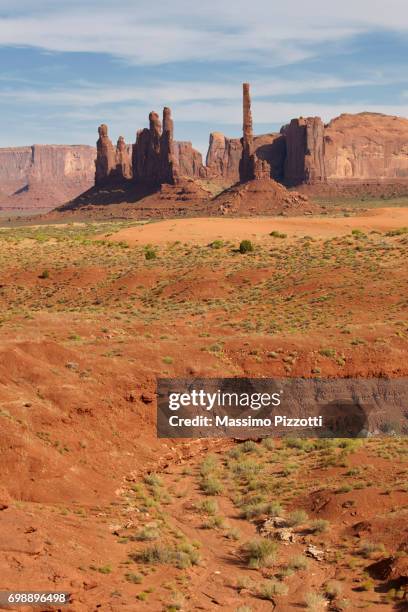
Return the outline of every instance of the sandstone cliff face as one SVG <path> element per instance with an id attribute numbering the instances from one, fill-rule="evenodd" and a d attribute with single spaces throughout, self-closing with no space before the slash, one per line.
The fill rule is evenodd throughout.
<path id="1" fill-rule="evenodd" d="M 210 134 L 209 148 L 207 153 L 206 162 L 208 178 L 223 179 L 236 183 L 239 179 L 239 163 L 241 158 L 242 148 L 240 139 L 236 138 L 229 138 L 218 132 L 214 132 Z"/>
<path id="2" fill-rule="evenodd" d="M 0 205 L 4 208 L 45 208 L 53 207 L 75 197 L 93 184 L 95 168 L 95 148 L 84 145 L 34 145 L 29 147 L 21 147 L 0 149 L 0 191 L 6 195 L 1 196 Z"/>
<path id="3" fill-rule="evenodd" d="M 0 149 L 0 189 L 4 194 L 9 195 L 13 193 L 27 184 L 32 160 L 32 147 L 17 147 L 13 148 L 4 148 Z"/>
<path id="4" fill-rule="evenodd" d="M 316 183 L 325 181 L 326 176 L 325 165 L 325 155 L 324 124 L 319 117 L 302 118 L 293 119 L 290 124 L 282 128 L 282 134 L 285 140 L 286 148 L 286 155 L 284 165 L 284 182 L 289 185 L 298 185 L 304 183 Z"/>
<path id="5" fill-rule="evenodd" d="M 229 138 L 218 132 L 210 133 L 210 138 L 209 147 L 206 160 L 206 172 L 208 177 L 214 179 L 221 179 L 227 182 L 236 183 L 239 179 L 239 165 L 242 149 L 240 139 L 236 138 Z M 279 133 L 271 133 L 262 135 L 255 135 L 253 138 L 253 147 L 257 158 L 267 161 L 270 167 L 270 176 L 276 180 L 283 180 L 283 174 L 286 146 L 284 137 Z"/>
<path id="6" fill-rule="evenodd" d="M 177 167 L 179 176 L 198 178 L 206 178 L 206 170 L 202 162 L 202 156 L 200 152 L 193 148 L 191 142 L 174 141 L 173 153 L 175 166 Z"/>
<path id="7" fill-rule="evenodd" d="M 324 133 L 325 141 L 325 161 L 328 181 L 351 180 L 408 180 L 408 119 L 372 113 L 361 113 L 355 115 L 343 114 L 333 120 L 327 125 Z"/>

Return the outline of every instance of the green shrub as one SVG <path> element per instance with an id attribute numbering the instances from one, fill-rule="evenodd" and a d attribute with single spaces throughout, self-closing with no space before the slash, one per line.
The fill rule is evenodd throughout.
<path id="1" fill-rule="evenodd" d="M 297 555 L 290 560 L 288 564 L 288 568 L 295 570 L 303 570 L 307 568 L 308 564 L 308 560 L 305 556 L 301 555 Z"/>
<path id="2" fill-rule="evenodd" d="M 277 548 L 277 544 L 269 540 L 260 538 L 256 538 L 247 542 L 241 547 L 241 551 L 249 567 L 253 569 L 257 569 L 263 567 L 269 567 L 273 562 L 275 560 Z"/>
<path id="3" fill-rule="evenodd" d="M 286 519 L 288 526 L 293 527 L 299 526 L 300 525 L 308 520 L 308 516 L 306 512 L 303 510 L 295 510 L 290 513 Z"/>
<path id="4" fill-rule="evenodd" d="M 142 581 L 143 580 L 143 576 L 140 574 L 130 573 L 126 573 L 125 576 L 126 580 L 134 584 L 140 584 Z"/>
<path id="5" fill-rule="evenodd" d="M 260 588 L 258 594 L 260 598 L 268 600 L 273 600 L 274 596 L 279 595 L 287 595 L 288 591 L 288 586 L 280 582 L 274 580 L 270 580 L 263 583 Z"/>
<path id="6" fill-rule="evenodd" d="M 163 482 L 161 478 L 155 473 L 152 472 L 144 477 L 144 481 L 147 485 L 156 487 L 157 486 L 162 486 Z"/>
<path id="7" fill-rule="evenodd" d="M 275 230 L 271 232 L 270 233 L 269 235 L 273 237 L 283 239 L 287 237 L 287 234 L 279 232 L 280 231 Z"/>
<path id="8" fill-rule="evenodd" d="M 180 569 L 185 569 L 193 565 L 197 565 L 200 561 L 200 556 L 194 546 L 188 542 L 185 542 L 174 548 L 158 545 L 151 546 L 130 555 L 130 558 L 137 563 L 143 563 L 151 565 L 172 565 Z"/>
<path id="9" fill-rule="evenodd" d="M 134 540 L 141 541 L 152 541 L 156 540 L 160 537 L 160 533 L 158 529 L 146 527 L 142 529 L 134 536 Z"/>
<path id="10" fill-rule="evenodd" d="M 200 504 L 199 509 L 201 511 L 209 515 L 214 515 L 217 513 L 218 509 L 218 504 L 216 500 L 212 499 L 206 499 Z"/>
<path id="11" fill-rule="evenodd" d="M 254 247 L 251 241 L 249 240 L 242 240 L 239 246 L 239 251 L 242 255 L 243 254 L 254 251 Z"/>
<path id="12" fill-rule="evenodd" d="M 221 482 L 215 477 L 206 477 L 201 480 L 200 485 L 201 490 L 207 495 L 217 495 L 221 494 L 223 490 L 223 486 Z"/>
<path id="13" fill-rule="evenodd" d="M 50 276 L 49 270 L 45 269 L 44 269 L 38 277 L 38 278 L 43 279 L 48 279 Z"/>
<path id="14" fill-rule="evenodd" d="M 152 260 L 157 258 L 157 254 L 155 250 L 151 247 L 146 247 L 144 253 L 146 261 L 147 260 Z"/>
<path id="15" fill-rule="evenodd" d="M 224 246 L 224 242 L 222 240 L 218 239 L 216 240 L 214 240 L 209 246 L 214 249 L 219 249 L 223 247 Z"/>

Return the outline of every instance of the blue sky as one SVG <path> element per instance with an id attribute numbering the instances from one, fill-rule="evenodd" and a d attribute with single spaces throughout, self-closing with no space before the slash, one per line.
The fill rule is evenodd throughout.
<path id="1" fill-rule="evenodd" d="M 209 131 L 221 131 L 231 136 L 239 136 L 241 128 L 241 83 L 248 80 L 252 85 L 254 121 L 256 132 L 274 131 L 295 116 L 320 115 L 326 121 L 342 112 L 374 111 L 408 116 L 408 5 L 405 0 L 345 0 L 341 2 L 326 0 L 286 0 L 278 6 L 271 0 L 208 0 L 204 3 L 191 0 L 154 3 L 143 0 L 72 0 L 68 3 L 54 0 L 0 0 L 0 94 L 1 116 L 0 146 L 17 146 L 35 143 L 95 143 L 98 124 L 108 123 L 113 141 L 121 134 L 130 142 L 134 142 L 136 129 L 146 126 L 149 111 L 172 107 L 177 140 L 189 140 L 202 151 L 206 150 Z"/>

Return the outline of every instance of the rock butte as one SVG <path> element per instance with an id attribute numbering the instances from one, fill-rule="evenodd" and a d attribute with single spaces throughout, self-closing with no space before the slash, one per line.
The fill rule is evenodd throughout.
<path id="1" fill-rule="evenodd" d="M 408 119 L 376 113 L 343 114 L 326 124 L 319 117 L 295 118 L 277 132 L 254 136 L 253 130 L 249 84 L 243 84 L 243 135 L 241 139 L 229 138 L 218 132 L 211 132 L 205 166 L 199 152 L 188 142 L 174 141 L 174 128 L 170 108 L 164 108 L 162 119 L 153 110 L 149 116 L 149 127 L 138 131 L 134 145 L 127 145 L 123 137 L 119 137 L 116 147 L 110 142 L 107 125 L 101 124 L 96 149 L 83 145 L 35 145 L 28 147 L 0 149 L 0 205 L 7 208 L 53 206 L 78 195 L 94 184 L 98 187 L 114 182 L 128 181 L 154 186 L 166 184 L 172 185 L 184 178 L 205 179 L 227 186 L 250 180 L 271 178 L 286 186 L 309 186 L 311 193 L 330 188 L 339 190 L 353 188 L 365 192 L 370 185 L 391 186 L 393 191 L 403 193 L 408 192 Z"/>
<path id="2" fill-rule="evenodd" d="M 33 146 L 10 148 L 0 148 L 0 207 L 15 209 L 22 208 L 50 207 L 74 197 L 90 187 L 94 183 L 95 165 L 95 148 L 87 145 L 31 145 Z"/>

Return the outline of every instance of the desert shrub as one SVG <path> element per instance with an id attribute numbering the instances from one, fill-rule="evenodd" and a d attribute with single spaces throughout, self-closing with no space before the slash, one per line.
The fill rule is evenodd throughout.
<path id="1" fill-rule="evenodd" d="M 358 229 L 353 229 L 351 232 L 352 235 L 357 238 L 361 238 L 366 236 L 366 234 L 362 231 Z"/>
<path id="2" fill-rule="evenodd" d="M 224 246 L 224 242 L 222 240 L 218 239 L 216 240 L 214 240 L 209 246 L 214 249 L 219 249 L 223 247 Z"/>
<path id="3" fill-rule="evenodd" d="M 271 437 L 267 437 L 262 439 L 262 446 L 266 448 L 268 450 L 274 450 L 275 446 L 275 442 L 273 438 Z"/>
<path id="4" fill-rule="evenodd" d="M 269 233 L 271 234 L 268 234 L 272 237 L 283 239 L 287 237 L 287 234 L 279 232 L 280 231 L 275 230 Z"/>
<path id="5" fill-rule="evenodd" d="M 388 231 L 385 235 L 389 237 L 398 236 L 403 235 L 408 233 L 408 227 L 404 227 L 397 229 Z"/>
<path id="6" fill-rule="evenodd" d="M 336 493 L 340 494 L 344 493 L 348 493 L 348 492 L 352 491 L 353 487 L 350 485 L 346 484 L 344 485 L 343 485 L 336 490 Z"/>
<path id="7" fill-rule="evenodd" d="M 244 460 L 235 462 L 231 466 L 233 473 L 239 476 L 249 477 L 258 474 L 262 470 L 262 466 L 254 460 L 250 459 L 246 459 Z"/>
<path id="8" fill-rule="evenodd" d="M 202 477 L 206 476 L 215 471 L 218 467 L 218 462 L 215 456 L 213 455 L 207 455 L 205 459 L 203 461 L 200 466 L 200 474 Z"/>
<path id="9" fill-rule="evenodd" d="M 312 612 L 319 612 L 324 609 L 326 604 L 326 600 L 323 596 L 318 593 L 308 592 L 305 597 L 305 604 L 308 610 Z"/>
<path id="10" fill-rule="evenodd" d="M 251 241 L 249 240 L 242 240 L 239 246 L 239 251 L 242 255 L 243 254 L 254 251 L 254 247 Z"/>
<path id="11" fill-rule="evenodd" d="M 279 595 L 285 595 L 288 593 L 288 589 L 287 585 L 277 581 L 273 580 L 269 580 L 263 583 L 259 589 L 258 596 L 263 599 L 269 600 L 273 600 L 274 596 Z"/>
<path id="12" fill-rule="evenodd" d="M 312 533 L 317 534 L 323 533 L 327 531 L 330 524 L 328 520 L 322 519 L 317 519 L 312 521 L 311 521 L 309 525 L 309 528 Z"/>
<path id="13" fill-rule="evenodd" d="M 134 536 L 134 540 L 141 541 L 152 541 L 156 540 L 160 537 L 160 533 L 159 530 L 151 527 L 146 527 L 142 529 Z"/>
<path id="14" fill-rule="evenodd" d="M 237 580 L 236 587 L 238 591 L 240 591 L 244 589 L 249 589 L 253 588 L 254 584 L 253 580 L 248 576 L 244 575 L 245 576 L 240 576 Z"/>
<path id="15" fill-rule="evenodd" d="M 241 538 L 241 534 L 239 530 L 236 528 L 231 528 L 226 532 L 225 537 L 230 540 L 237 541 Z"/>
<path id="16" fill-rule="evenodd" d="M 149 474 L 144 477 L 144 481 L 147 485 L 155 487 L 157 486 L 161 486 L 163 483 L 161 478 L 155 473 L 150 473 L 152 474 Z"/>
<path id="17" fill-rule="evenodd" d="M 132 583 L 135 584 L 139 584 L 142 582 L 143 578 L 144 577 L 140 574 L 136 574 L 130 572 L 125 574 L 125 577 L 127 581 Z"/>
<path id="18" fill-rule="evenodd" d="M 308 564 L 308 559 L 303 555 L 297 555 L 290 560 L 288 564 L 288 568 L 295 570 L 303 570 L 307 568 Z"/>
<path id="19" fill-rule="evenodd" d="M 203 492 L 207 495 L 217 495 L 221 494 L 223 490 L 223 486 L 219 479 L 214 477 L 209 476 L 202 479 L 200 483 L 200 487 Z"/>
<path id="20" fill-rule="evenodd" d="M 326 596 L 330 599 L 334 599 L 338 598 L 341 594 L 343 589 L 343 585 L 339 581 L 333 580 L 329 580 L 325 585 L 324 589 L 325 591 Z"/>
<path id="21" fill-rule="evenodd" d="M 288 526 L 293 527 L 299 526 L 300 525 L 308 520 L 308 516 L 306 512 L 303 510 L 295 510 L 290 513 L 286 519 Z"/>
<path id="22" fill-rule="evenodd" d="M 359 589 L 363 591 L 369 591 L 373 590 L 374 586 L 374 584 L 373 580 L 369 579 L 365 579 L 367 580 L 362 581 L 359 586 Z"/>
<path id="23" fill-rule="evenodd" d="M 269 540 L 261 538 L 256 538 L 245 543 L 241 548 L 241 552 L 249 567 L 255 569 L 262 567 L 269 567 L 273 562 L 275 560 L 277 548 L 277 544 Z"/>
<path id="24" fill-rule="evenodd" d="M 366 558 L 369 558 L 373 553 L 380 552 L 384 552 L 385 548 L 383 544 L 382 543 L 378 543 L 367 541 L 363 541 L 360 546 L 358 550 L 358 553 L 362 556 Z"/>
<path id="25" fill-rule="evenodd" d="M 38 278 L 43 279 L 48 279 L 50 276 L 49 270 L 45 269 L 44 269 L 38 277 Z"/>
<path id="26" fill-rule="evenodd" d="M 215 515 L 208 518 L 208 520 L 203 523 L 202 528 L 205 529 L 216 529 L 223 528 L 225 525 L 225 520 L 223 516 L 219 515 Z"/>
<path id="27" fill-rule="evenodd" d="M 199 509 L 201 511 L 205 513 L 210 515 L 214 515 L 217 513 L 218 509 L 218 504 L 216 500 L 212 499 L 206 499 L 200 504 Z"/>
<path id="28" fill-rule="evenodd" d="M 240 445 L 241 448 L 241 452 L 245 453 L 258 452 L 259 452 L 259 448 L 257 444 L 252 440 L 247 440 Z"/>
<path id="29" fill-rule="evenodd" d="M 265 514 L 272 517 L 275 516 L 282 516 L 283 510 L 279 503 L 275 502 L 260 502 L 256 503 L 252 503 L 244 504 L 241 508 L 241 516 L 248 520 L 259 516 Z"/>
<path id="30" fill-rule="evenodd" d="M 157 254 L 155 250 L 151 247 L 145 247 L 144 253 L 146 261 L 147 260 L 152 260 L 157 258 Z"/>
<path id="31" fill-rule="evenodd" d="M 197 565 L 200 561 L 200 556 L 196 549 L 189 542 L 185 542 L 174 548 L 166 546 L 154 545 L 130 555 L 130 557 L 133 561 L 150 565 L 172 565 L 180 569 L 185 569 L 193 565 Z"/>
<path id="32" fill-rule="evenodd" d="M 336 354 L 336 350 L 331 348 L 324 348 L 320 350 L 319 349 L 319 354 L 323 356 L 334 358 Z"/>
<path id="33" fill-rule="evenodd" d="M 150 565 L 155 565 L 168 564 L 172 562 L 173 556 L 173 551 L 171 548 L 159 545 L 153 545 L 130 555 L 130 558 L 136 562 L 149 564 Z"/>

